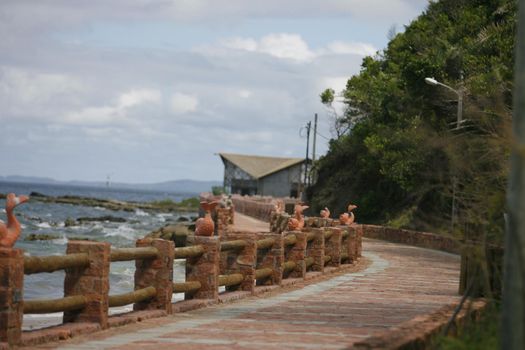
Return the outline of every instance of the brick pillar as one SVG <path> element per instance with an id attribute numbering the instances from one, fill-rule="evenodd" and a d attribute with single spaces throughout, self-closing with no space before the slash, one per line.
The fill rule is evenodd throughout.
<path id="1" fill-rule="evenodd" d="M 344 237 L 342 239 L 342 245 L 341 249 L 348 257 L 348 261 L 342 261 L 342 263 L 353 264 L 356 260 L 356 243 L 357 243 L 355 231 L 350 229 L 347 225 L 343 226 L 337 226 L 342 232 Z"/>
<path id="2" fill-rule="evenodd" d="M 21 340 L 21 333 L 23 318 L 23 292 L 24 266 L 23 251 L 20 249 L 4 248 L 0 248 L 0 343 L 6 342 L 10 347 L 19 344 Z"/>
<path id="3" fill-rule="evenodd" d="M 186 258 L 186 282 L 197 281 L 201 283 L 201 289 L 194 293 L 185 293 L 185 299 L 210 299 L 216 301 L 218 300 L 218 284 L 219 262 L 220 243 L 218 237 L 209 237 L 195 236 L 194 245 L 202 245 L 204 250 L 203 254 L 197 257 Z"/>
<path id="4" fill-rule="evenodd" d="M 231 225 L 234 225 L 235 219 L 235 209 L 233 203 L 229 208 L 229 222 L 227 222 Z"/>
<path id="5" fill-rule="evenodd" d="M 361 258 L 362 234 L 363 230 L 362 229 L 362 225 L 353 225 L 349 226 L 349 231 L 353 237 L 355 242 L 353 247 L 354 249 L 353 253 L 354 257 L 357 260 L 360 256 Z"/>
<path id="6" fill-rule="evenodd" d="M 284 253 L 283 238 L 282 234 L 266 233 L 258 233 L 256 236 L 257 240 L 272 238 L 276 241 L 272 246 L 266 249 L 257 249 L 257 260 L 256 269 L 270 268 L 273 272 L 272 276 L 261 281 L 257 281 L 257 285 L 280 285 L 282 280 L 283 271 Z"/>
<path id="7" fill-rule="evenodd" d="M 216 225 L 217 223 L 217 234 L 220 238 L 221 237 L 227 233 L 230 220 L 230 209 L 228 208 L 216 208 L 217 218 Z"/>
<path id="8" fill-rule="evenodd" d="M 362 257 L 362 245 L 363 229 L 363 225 L 356 225 L 357 227 L 357 246 L 356 253 L 358 258 Z"/>
<path id="9" fill-rule="evenodd" d="M 244 281 L 239 285 L 229 286 L 225 287 L 227 291 L 232 291 L 239 290 L 253 292 L 255 283 L 255 269 L 257 256 L 256 235 L 253 233 L 228 233 L 224 241 L 241 240 L 246 241 L 247 245 L 241 250 L 227 252 L 226 264 L 224 274 L 228 274 L 241 273 L 244 277 Z"/>
<path id="10" fill-rule="evenodd" d="M 341 247 L 342 239 L 342 230 L 338 228 L 327 227 L 322 230 L 325 232 L 332 232 L 331 236 L 325 242 L 325 247 L 324 254 L 330 256 L 331 256 L 331 260 L 327 264 L 327 266 L 338 267 L 341 265 L 341 255 L 342 245 Z"/>
<path id="11" fill-rule="evenodd" d="M 146 238 L 137 240 L 136 247 L 155 247 L 159 252 L 158 258 L 154 259 L 144 259 L 136 260 L 135 282 L 135 290 L 141 289 L 151 286 L 155 287 L 157 293 L 155 298 L 134 304 L 133 310 L 163 310 L 170 314 L 172 313 L 172 305 L 171 301 L 173 292 L 173 272 L 174 250 L 174 242 L 161 239 L 154 239 Z"/>
<path id="12" fill-rule="evenodd" d="M 296 236 L 297 240 L 295 244 L 291 246 L 284 246 L 284 262 L 290 261 L 294 261 L 296 264 L 296 268 L 289 273 L 287 277 L 298 278 L 304 278 L 306 273 L 306 266 L 305 262 L 307 242 L 306 237 L 306 233 L 299 231 L 289 231 L 288 234 L 293 234 Z M 286 234 L 283 236 L 286 237 Z"/>
<path id="13" fill-rule="evenodd" d="M 108 307 L 110 256 L 110 244 L 105 242 L 69 241 L 67 248 L 67 254 L 80 253 L 87 253 L 91 264 L 87 267 L 73 268 L 67 268 L 64 283 L 64 296 L 84 295 L 87 299 L 87 305 L 84 309 L 64 312 L 63 319 L 64 323 L 71 322 L 94 322 L 99 324 L 103 330 L 108 327 Z"/>
<path id="14" fill-rule="evenodd" d="M 323 272 L 324 270 L 324 254 L 325 256 L 324 250 L 325 246 L 324 237 L 324 233 L 323 229 L 316 228 L 312 228 L 307 230 L 314 233 L 314 239 L 308 242 L 306 255 L 314 259 L 314 262 L 311 268 L 312 271 L 316 271 Z"/>

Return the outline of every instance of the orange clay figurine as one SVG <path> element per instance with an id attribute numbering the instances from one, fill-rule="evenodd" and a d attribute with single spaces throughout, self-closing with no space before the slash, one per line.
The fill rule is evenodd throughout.
<path id="1" fill-rule="evenodd" d="M 352 204 L 349 204 L 347 210 L 349 211 L 348 212 L 341 214 L 339 218 L 340 220 L 340 224 L 343 225 L 351 225 L 354 223 L 355 219 L 355 217 L 352 211 L 353 210 L 357 208 L 357 206 Z"/>
<path id="2" fill-rule="evenodd" d="M 6 203 L 5 208 L 7 216 L 7 225 L 2 221 L 0 219 L 0 247 L 7 248 L 13 247 L 20 235 L 22 230 L 21 226 L 13 212 L 15 207 L 28 201 L 30 197 L 26 196 L 17 196 L 13 193 L 9 193 L 6 197 Z"/>
<path id="3" fill-rule="evenodd" d="M 294 217 L 289 219 L 288 226 L 289 231 L 300 230 L 305 227 L 304 226 L 304 217 L 302 214 L 303 211 L 309 208 L 309 206 L 304 206 L 300 204 L 296 204 L 294 208 L 295 213 Z"/>
<path id="4" fill-rule="evenodd" d="M 213 236 L 214 232 L 214 223 L 211 216 L 211 212 L 216 206 L 219 203 L 215 201 L 211 202 L 202 201 L 200 203 L 201 207 L 205 212 L 204 218 L 200 218 L 196 221 L 196 225 L 195 236 Z"/>
<path id="5" fill-rule="evenodd" d="M 325 219 L 330 217 L 330 211 L 326 206 L 324 209 L 320 211 L 320 216 L 321 218 L 325 218 Z"/>

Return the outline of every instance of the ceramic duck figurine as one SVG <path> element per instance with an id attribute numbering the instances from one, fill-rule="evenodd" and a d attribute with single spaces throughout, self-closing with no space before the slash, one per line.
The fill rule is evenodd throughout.
<path id="1" fill-rule="evenodd" d="M 354 223 L 355 219 L 355 217 L 352 211 L 357 208 L 357 206 L 352 204 L 349 204 L 347 210 L 348 212 L 341 214 L 339 218 L 340 220 L 340 224 L 343 225 L 351 225 Z"/>
<path id="2" fill-rule="evenodd" d="M 324 219 L 330 218 L 330 211 L 326 206 L 324 209 L 320 211 L 320 217 L 322 218 L 326 218 Z"/>
<path id="3" fill-rule="evenodd" d="M 9 193 L 6 197 L 6 204 L 5 208 L 7 216 L 7 225 L 2 221 L 0 219 L 0 247 L 7 248 L 13 247 L 19 237 L 21 233 L 21 226 L 13 212 L 15 207 L 28 201 L 30 197 L 26 196 L 17 196 L 13 193 Z"/>
<path id="4" fill-rule="evenodd" d="M 214 224 L 213 220 L 211 216 L 211 212 L 216 206 L 219 203 L 215 201 L 211 202 L 202 201 L 200 202 L 201 208 L 205 211 L 205 215 L 203 218 L 199 218 L 196 222 L 196 226 L 195 233 L 196 236 L 213 236 L 214 232 Z"/>
<path id="5" fill-rule="evenodd" d="M 304 217 L 302 214 L 303 211 L 309 208 L 309 206 L 304 206 L 300 204 L 296 204 L 294 208 L 294 213 L 295 211 L 294 217 L 289 219 L 288 226 L 289 231 L 300 230 L 305 227 L 304 226 Z"/>
<path id="6" fill-rule="evenodd" d="M 280 200 L 278 200 L 274 202 L 274 209 L 275 213 L 280 214 L 284 212 L 284 203 Z"/>

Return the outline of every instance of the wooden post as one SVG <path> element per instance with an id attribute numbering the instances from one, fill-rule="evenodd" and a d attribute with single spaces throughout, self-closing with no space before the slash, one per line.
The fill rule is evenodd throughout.
<path id="1" fill-rule="evenodd" d="M 78 253 L 87 253 L 90 263 L 89 267 L 71 268 L 67 268 L 64 283 L 64 297 L 79 295 L 84 295 L 87 299 L 87 305 L 84 309 L 64 312 L 63 319 L 64 323 L 71 322 L 94 322 L 99 324 L 102 329 L 108 328 L 109 286 L 110 252 L 110 244 L 103 242 L 73 241 L 69 241 L 67 248 L 67 254 Z"/>
<path id="2" fill-rule="evenodd" d="M 314 259 L 314 262 L 311 268 L 312 271 L 316 271 L 323 272 L 325 263 L 324 261 L 325 251 L 325 247 L 324 230 L 319 228 L 312 228 L 307 230 L 314 233 L 314 238 L 312 241 L 308 242 L 306 252 L 306 256 Z"/>
<path id="3" fill-rule="evenodd" d="M 201 288 L 196 293 L 185 293 L 185 299 L 209 299 L 214 301 L 218 301 L 218 285 L 219 263 L 220 243 L 218 237 L 209 237 L 195 236 L 194 245 L 200 245 L 204 248 L 204 253 L 197 257 L 186 258 L 186 281 L 189 282 L 197 281 L 201 284 Z"/>
<path id="4" fill-rule="evenodd" d="M 331 257 L 331 260 L 325 265 L 333 267 L 339 267 L 341 264 L 342 240 L 342 230 L 339 228 L 327 227 L 323 229 L 323 232 L 331 232 L 331 237 L 325 240 L 325 249 L 324 254 Z"/>
<path id="5" fill-rule="evenodd" d="M 304 278 L 306 273 L 306 265 L 305 261 L 306 255 L 306 245 L 307 247 L 306 233 L 299 231 L 291 231 L 287 233 L 290 234 L 295 235 L 296 241 L 294 245 L 290 246 L 285 246 L 284 251 L 284 256 L 285 263 L 290 260 L 296 264 L 294 270 L 289 273 L 286 277 L 299 278 Z M 283 236 L 286 237 L 286 234 Z"/>
<path id="6" fill-rule="evenodd" d="M 226 286 L 226 291 L 232 291 L 239 290 L 253 292 L 255 284 L 255 269 L 257 254 L 256 237 L 254 233 L 228 233 L 225 237 L 225 241 L 243 240 L 247 243 L 243 248 L 237 251 L 232 251 L 228 252 L 224 274 L 229 275 L 227 274 L 241 273 L 244 277 L 243 282 L 238 285 Z"/>
<path id="7" fill-rule="evenodd" d="M 161 239 L 138 239 L 135 246 L 140 247 L 155 247 L 159 252 L 159 256 L 155 259 L 144 259 L 136 260 L 135 281 L 135 290 L 146 288 L 152 285 L 156 290 L 156 297 L 152 299 L 133 304 L 133 310 L 163 310 L 170 315 L 172 312 L 172 305 L 171 301 L 173 292 L 173 272 L 174 250 L 174 242 Z"/>
<path id="8" fill-rule="evenodd" d="M 266 233 L 258 233 L 256 236 L 258 240 L 265 239 L 275 239 L 274 244 L 269 248 L 262 250 L 258 249 L 257 254 L 257 260 L 256 269 L 270 268 L 273 271 L 272 276 L 261 281 L 257 281 L 257 285 L 280 285 L 282 280 L 284 256 L 283 236 L 282 234 Z"/>
<path id="9" fill-rule="evenodd" d="M 23 294 L 24 264 L 23 251 L 20 249 L 6 248 L 0 248 L 0 348 L 2 343 L 6 343 L 10 346 L 18 345 L 21 341 L 21 337 L 23 317 Z"/>

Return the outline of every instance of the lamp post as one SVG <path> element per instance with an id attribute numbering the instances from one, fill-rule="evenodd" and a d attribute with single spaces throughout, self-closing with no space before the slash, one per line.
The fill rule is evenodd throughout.
<path id="1" fill-rule="evenodd" d="M 440 82 L 433 78 L 427 77 L 425 79 L 426 83 L 433 86 L 441 86 L 456 93 L 458 98 L 456 130 L 459 129 L 461 122 L 462 124 L 463 100 L 463 95 L 461 90 L 457 90 L 447 85 Z M 457 177 L 454 175 L 452 179 L 452 191 L 453 189 L 452 198 L 452 202 L 451 225 L 451 233 L 454 229 L 455 220 L 456 216 L 456 197 Z"/>
<path id="2" fill-rule="evenodd" d="M 463 95 L 461 90 L 457 90 L 447 85 L 440 82 L 433 78 L 427 77 L 426 76 L 425 81 L 425 82 L 430 85 L 437 86 L 441 86 L 456 93 L 458 98 L 457 113 L 457 119 L 456 128 L 457 130 L 462 122 L 463 98 Z"/>

